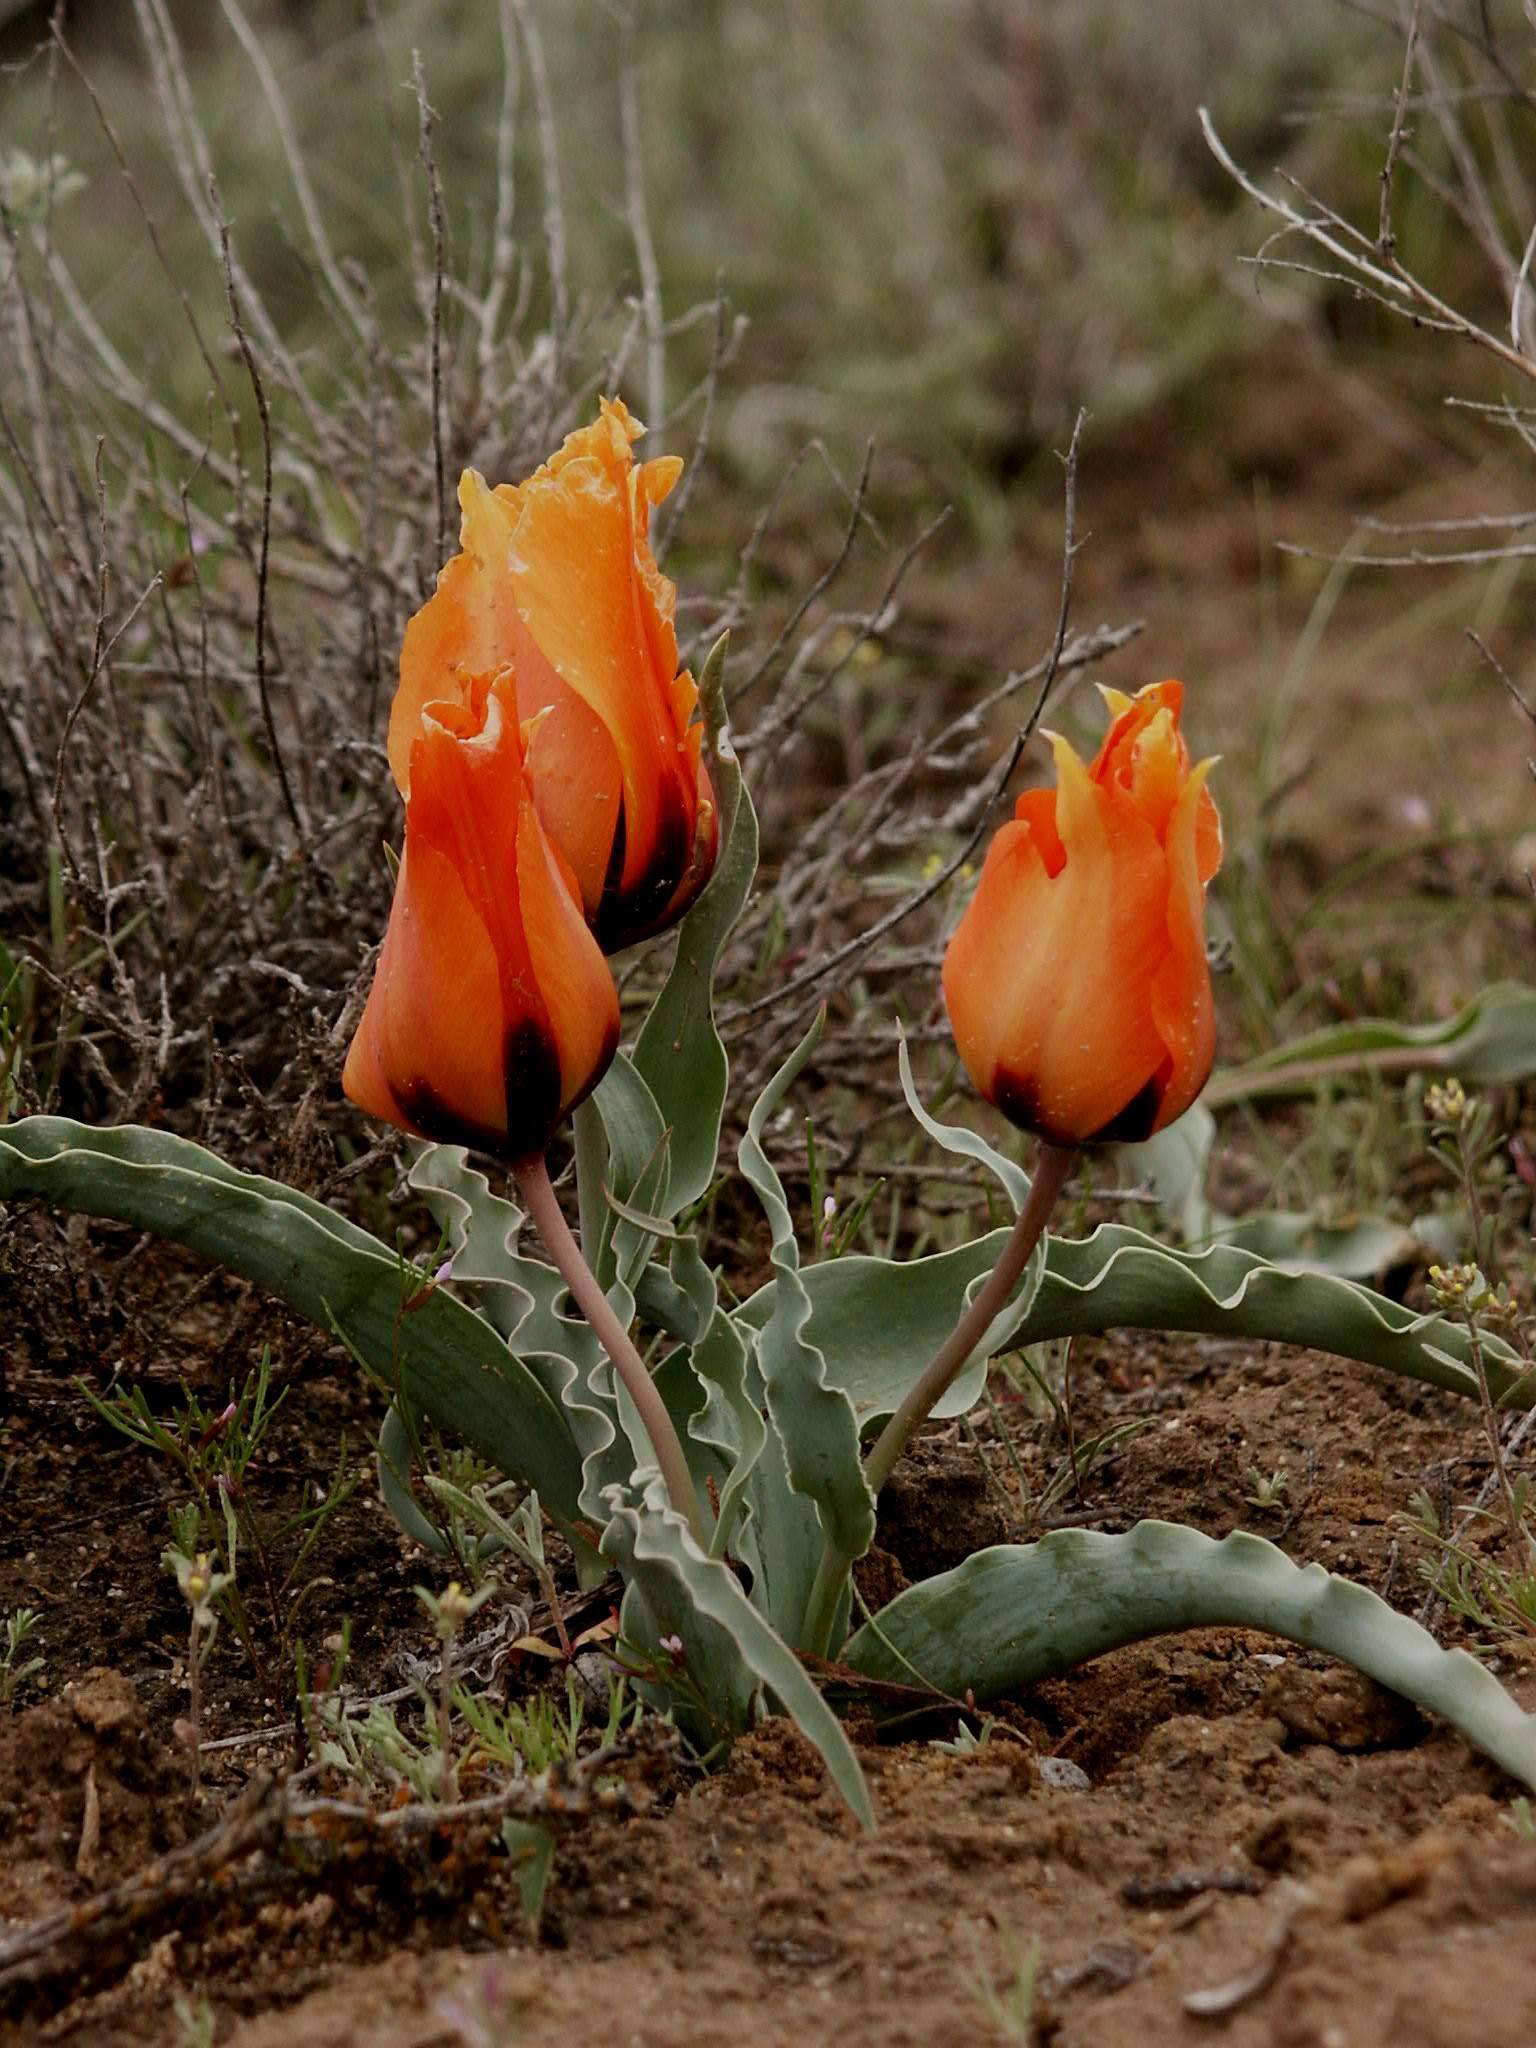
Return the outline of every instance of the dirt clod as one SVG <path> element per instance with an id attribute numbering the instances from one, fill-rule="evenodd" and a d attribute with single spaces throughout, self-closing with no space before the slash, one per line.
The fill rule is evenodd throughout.
<path id="1" fill-rule="evenodd" d="M 1346 1667 L 1331 1664 L 1325 1669 L 1311 1668 L 1289 1659 L 1273 1675 L 1266 1686 L 1262 1703 L 1296 1740 L 1323 1744 L 1346 1752 L 1407 1746 L 1422 1732 L 1423 1722 L 1410 1703 Z"/>
<path id="2" fill-rule="evenodd" d="M 1009 1539 L 1008 1518 L 989 1489 L 986 1474 L 974 1451 L 919 1436 L 896 1465 L 879 1499 L 879 1542 L 893 1556 L 908 1579 L 915 1582 L 956 1566 L 974 1551 Z"/>
<path id="3" fill-rule="evenodd" d="M 93 1668 L 58 1697 L 0 1721 L 0 1838 L 10 1846 L 0 1865 L 0 1914 L 31 1917 L 87 1894 L 96 1884 L 109 1884 L 184 1838 L 186 1769 L 165 1745 L 154 1738 L 133 1684 L 121 1673 Z"/>

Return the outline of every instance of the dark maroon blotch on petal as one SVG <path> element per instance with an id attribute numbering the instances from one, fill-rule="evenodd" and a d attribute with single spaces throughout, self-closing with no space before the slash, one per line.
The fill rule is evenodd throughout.
<path id="1" fill-rule="evenodd" d="M 613 953 L 650 936 L 666 922 L 674 898 L 689 869 L 693 851 L 693 822 L 676 787 L 666 787 L 657 823 L 656 842 L 639 885 L 625 893 L 620 884 L 627 853 L 626 818 L 622 806 L 612 845 L 603 892 L 592 923 L 594 935 L 605 953 Z"/>

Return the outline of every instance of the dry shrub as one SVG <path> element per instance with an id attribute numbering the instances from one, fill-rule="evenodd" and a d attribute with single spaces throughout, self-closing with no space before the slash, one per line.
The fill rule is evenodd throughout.
<path id="1" fill-rule="evenodd" d="M 396 135 L 402 247 L 377 270 L 338 250 L 276 76 L 238 0 L 220 0 L 277 137 L 304 286 L 301 326 L 263 287 L 221 200 L 219 152 L 165 0 L 134 0 L 134 18 L 165 136 L 164 160 L 145 167 L 124 144 L 91 70 L 59 35 L 35 61 L 56 93 L 86 94 L 130 205 L 144 303 L 196 368 L 157 382 L 145 346 L 107 331 L 73 268 L 63 227 L 71 168 L 50 155 L 6 160 L 0 314 L 9 373 L 0 404 L 0 934 L 27 963 L 31 1001 L 8 998 L 10 1107 L 165 1122 L 309 1186 L 328 1187 L 357 1164 L 359 1124 L 336 1100 L 336 1075 L 386 913 L 398 809 L 381 746 L 399 633 L 454 541 L 453 481 L 464 463 L 505 478 L 527 471 L 609 389 L 650 398 L 656 438 L 691 455 L 690 478 L 661 528 L 660 543 L 690 554 L 681 622 L 687 658 L 731 627 L 733 708 L 766 828 L 764 882 L 728 963 L 727 1033 L 750 1081 L 761 1081 L 822 999 L 835 1009 L 822 1078 L 890 1096 L 890 1011 L 931 1012 L 946 886 L 976 844 L 1000 790 L 999 738 L 1054 677 L 1074 675 L 1130 638 L 1131 627 L 1075 638 L 1062 618 L 1040 622 L 1038 657 L 976 695 L 941 661 L 903 662 L 902 580 L 938 524 L 891 543 L 870 510 L 870 458 L 847 479 L 820 441 L 805 445 L 755 518 L 711 494 L 703 534 L 697 500 L 741 328 L 722 298 L 666 312 L 644 184 L 636 15 L 622 18 L 614 82 L 635 290 L 600 301 L 576 288 L 561 182 L 563 132 L 532 7 L 502 0 L 504 93 L 483 211 L 445 191 L 429 75 L 415 65 L 413 136 Z M 174 261 L 144 185 L 170 175 L 202 250 Z M 847 1121 L 829 1163 L 860 1164 L 879 1120 Z M 626 970 L 631 1004 L 655 978 L 654 959 Z"/>

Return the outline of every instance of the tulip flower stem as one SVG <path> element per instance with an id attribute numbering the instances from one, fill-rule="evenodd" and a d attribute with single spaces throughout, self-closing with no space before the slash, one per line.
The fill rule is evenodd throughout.
<path id="1" fill-rule="evenodd" d="M 877 1496 L 915 1429 L 923 1422 L 970 1359 L 1014 1289 L 1044 1231 L 1059 1194 L 1077 1162 L 1078 1149 L 1040 1143 L 1027 1198 L 995 1268 L 887 1424 L 865 1460 L 864 1473 L 872 1493 Z M 833 1620 L 851 1562 L 830 1546 L 825 1550 L 806 1610 L 804 1645 L 816 1655 L 830 1655 Z"/>
<path id="2" fill-rule="evenodd" d="M 995 1268 L 885 1427 L 865 1461 L 865 1478 L 877 1496 L 916 1427 L 924 1421 L 972 1356 L 996 1316 L 1011 1295 L 1044 1231 L 1061 1189 L 1073 1170 L 1078 1156 L 1077 1147 L 1060 1147 L 1040 1142 L 1027 1198 Z"/>
<path id="3" fill-rule="evenodd" d="M 605 1350 L 636 1407 L 648 1435 L 673 1506 L 685 1517 L 696 1540 L 707 1551 L 710 1542 L 682 1445 L 653 1380 L 629 1335 L 585 1260 L 554 1193 L 542 1155 L 513 1165 L 512 1171 L 524 1203 L 572 1297 Z"/>

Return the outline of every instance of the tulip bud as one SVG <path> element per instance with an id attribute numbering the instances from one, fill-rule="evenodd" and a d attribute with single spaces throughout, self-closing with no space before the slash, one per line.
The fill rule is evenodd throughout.
<path id="1" fill-rule="evenodd" d="M 672 490 L 683 465 L 674 457 L 634 464 L 631 443 L 644 431 L 620 402 L 604 400 L 598 420 L 569 436 L 559 451 L 524 484 L 490 487 L 475 471 L 464 471 L 459 488 L 462 552 L 443 569 L 434 595 L 407 626 L 389 732 L 390 763 L 403 793 L 409 786 L 411 753 L 427 703 L 465 699 L 472 677 L 510 666 L 524 723 L 543 713 L 529 747 L 528 772 L 539 816 L 574 877 L 586 917 L 605 952 L 615 952 L 674 923 L 708 880 L 718 851 L 719 815 L 702 753 L 697 691 L 690 673 L 678 673 L 674 586 L 658 569 L 647 539 L 651 511 Z"/>
<path id="2" fill-rule="evenodd" d="M 1096 759 L 1087 767 L 1064 738 L 1053 738 L 1059 787 L 1025 792 L 990 847 L 979 885 L 948 948 L 943 971 L 944 994 L 958 1049 L 980 1093 L 1014 1122 L 1058 1146 L 1143 1140 L 1184 1113 L 1205 1083 L 1214 1058 L 1214 1013 L 1204 942 L 1204 892 L 1221 861 L 1220 819 L 1205 784 L 1211 761 L 1192 768 L 1178 725 L 1183 686 L 1166 680 L 1131 697 L 1105 690 L 1113 721 Z"/>
<path id="3" fill-rule="evenodd" d="M 540 823 L 529 786 L 512 676 L 505 672 L 469 681 L 463 701 L 425 705 L 410 755 L 405 841 L 392 912 L 370 996 L 342 1073 L 345 1092 L 365 1111 L 427 1139 L 471 1146 L 515 1162 L 541 1155 L 561 1120 L 600 1080 L 618 1044 L 619 1018 L 616 988 L 558 855 Z"/>

